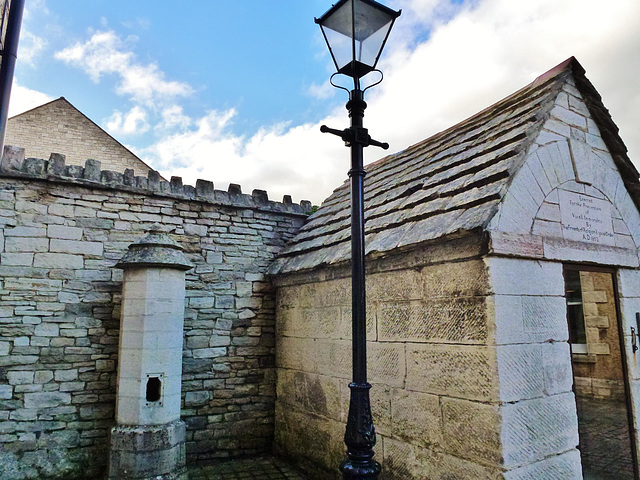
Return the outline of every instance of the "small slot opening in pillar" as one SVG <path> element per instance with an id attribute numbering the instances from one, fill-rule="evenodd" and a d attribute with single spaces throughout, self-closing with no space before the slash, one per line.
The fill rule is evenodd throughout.
<path id="1" fill-rule="evenodd" d="M 156 377 L 149 377 L 147 381 L 146 390 L 146 398 L 147 402 L 158 402 L 161 398 L 161 392 L 162 384 L 160 378 Z"/>

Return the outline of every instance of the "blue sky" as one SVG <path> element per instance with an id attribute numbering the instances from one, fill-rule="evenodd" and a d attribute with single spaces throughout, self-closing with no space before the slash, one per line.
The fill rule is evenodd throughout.
<path id="1" fill-rule="evenodd" d="M 329 9 L 332 0 L 258 0 L 169 2 L 165 0 L 27 0 L 10 113 L 15 114 L 62 95 L 165 176 L 178 175 L 193 185 L 198 177 L 213 181 L 217 188 L 226 189 L 229 182 L 241 183 L 246 193 L 255 188 L 266 189 L 274 200 L 285 194 L 319 203 L 347 178 L 348 152 L 337 138 L 319 133 L 322 122 L 339 129 L 348 126 L 343 93 L 327 85 L 332 65 L 319 29 L 312 20 Z M 574 54 L 581 61 L 619 126 L 632 158 L 640 161 L 640 3 L 636 0 L 546 0 L 389 0 L 382 3 L 403 11 L 389 40 L 381 65 L 386 81 L 368 93 L 365 123 L 374 138 L 390 142 L 392 151 L 398 151 L 456 123 L 532 81 L 537 76 Z M 372 147 L 365 154 L 367 163 L 381 157 L 385 153 Z"/>

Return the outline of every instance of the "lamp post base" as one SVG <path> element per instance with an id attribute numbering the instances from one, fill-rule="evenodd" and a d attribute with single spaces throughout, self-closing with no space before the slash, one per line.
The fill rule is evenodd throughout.
<path id="1" fill-rule="evenodd" d="M 355 462 L 349 459 L 344 461 L 340 466 L 340 470 L 342 471 L 344 480 L 377 480 L 382 468 L 380 464 L 374 460 L 370 460 L 366 462 Z"/>
<path id="2" fill-rule="evenodd" d="M 371 385 L 367 383 L 354 383 L 349 384 L 351 392 L 348 418 L 345 435 L 345 443 L 347 447 L 347 458 L 340 466 L 344 480 L 377 480 L 381 470 L 381 465 L 373 459 L 374 455 L 373 448 L 376 442 L 375 430 L 371 413 L 369 394 Z"/>

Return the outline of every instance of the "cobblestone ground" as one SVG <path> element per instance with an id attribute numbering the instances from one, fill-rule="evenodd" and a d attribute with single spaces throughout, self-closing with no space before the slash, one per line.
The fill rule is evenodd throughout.
<path id="1" fill-rule="evenodd" d="M 258 457 L 256 458 L 225 461 L 212 466 L 198 467 L 189 468 L 189 480 L 308 480 L 299 471 L 282 460 L 272 457 Z"/>
<path id="2" fill-rule="evenodd" d="M 625 403 L 591 399 L 577 397 L 580 443 L 584 476 L 584 480 L 633 480 L 634 478 L 630 445 L 630 440 Z"/>

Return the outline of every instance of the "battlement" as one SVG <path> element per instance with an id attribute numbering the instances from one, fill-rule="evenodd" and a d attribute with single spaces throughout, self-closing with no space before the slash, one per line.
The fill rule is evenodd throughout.
<path id="1" fill-rule="evenodd" d="M 163 180 L 158 172 L 151 170 L 147 176 L 134 176 L 134 169 L 125 169 L 124 173 L 101 169 L 99 160 L 87 159 L 84 167 L 76 165 L 65 165 L 65 155 L 52 152 L 48 160 L 36 158 L 25 158 L 25 149 L 6 144 L 0 164 L 0 176 L 14 176 L 53 181 L 61 181 L 95 188 L 116 189 L 153 195 L 194 200 L 229 206 L 300 215 L 310 214 L 312 206 L 311 201 L 303 200 L 298 204 L 292 202 L 291 196 L 285 195 L 281 203 L 270 200 L 265 190 L 254 189 L 251 195 L 243 194 L 240 184 L 230 184 L 227 191 L 215 189 L 212 181 L 198 179 L 195 186 L 183 185 L 181 177 L 174 176 L 168 181 Z"/>

